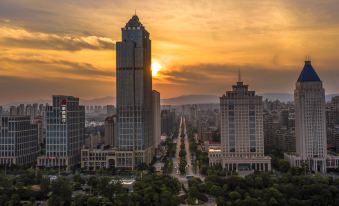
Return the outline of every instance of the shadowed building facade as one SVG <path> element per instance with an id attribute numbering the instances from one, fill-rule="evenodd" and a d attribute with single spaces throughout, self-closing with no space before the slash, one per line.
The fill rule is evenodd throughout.
<path id="1" fill-rule="evenodd" d="M 152 108 L 153 114 L 153 137 L 154 135 L 153 142 L 154 140 L 153 145 L 156 150 L 157 149 L 160 143 L 161 133 L 161 124 L 160 105 L 160 94 L 158 91 L 154 90 L 153 89 L 152 96 L 152 102 L 153 110 Z"/>
<path id="2" fill-rule="evenodd" d="M 116 73 L 117 107 L 117 147 L 119 152 L 117 154 L 117 166 L 120 167 L 132 168 L 143 163 L 149 164 L 152 159 L 153 141 L 152 92 L 151 55 L 151 41 L 149 38 L 149 34 L 139 20 L 138 16 L 134 15 L 122 29 L 122 41 L 116 43 Z"/>

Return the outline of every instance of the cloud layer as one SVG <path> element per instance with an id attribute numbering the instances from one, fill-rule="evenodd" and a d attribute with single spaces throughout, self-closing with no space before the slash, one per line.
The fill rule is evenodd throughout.
<path id="1" fill-rule="evenodd" d="M 133 0 L 72 0 L 49 1 L 39 0 L 1 0 L 0 5 L 0 83 L 6 90 L 0 90 L 0 95 L 4 97 L 4 102 L 14 98 L 45 97 L 57 93 L 64 93 L 88 98 L 102 96 L 115 96 L 115 42 L 121 39 L 121 29 L 136 10 L 142 22 L 151 35 L 152 41 L 152 58 L 164 65 L 160 76 L 154 79 L 154 88 L 160 91 L 163 98 L 189 94 L 209 94 L 220 95 L 230 88 L 235 81 L 238 68 L 242 71 L 244 80 L 251 88 L 261 92 L 293 92 L 294 84 L 302 67 L 305 55 L 311 56 L 313 64 L 324 82 L 327 93 L 338 93 L 339 60 L 337 55 L 339 51 L 339 2 L 335 0 L 320 1 L 316 0 L 263 0 L 259 1 L 247 0 L 170 0 L 160 0 L 156 2 L 152 0 L 137 1 Z M 38 90 L 49 85 L 48 89 Z M 11 94 L 21 94 L 16 96 Z"/>

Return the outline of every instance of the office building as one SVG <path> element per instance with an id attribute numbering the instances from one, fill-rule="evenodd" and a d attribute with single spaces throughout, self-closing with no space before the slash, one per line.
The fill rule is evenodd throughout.
<path id="1" fill-rule="evenodd" d="M 81 148 L 84 143 L 85 115 L 85 110 L 84 106 L 79 105 L 79 98 L 68 96 L 63 96 L 59 95 L 57 96 L 53 96 L 53 105 L 46 108 L 46 147 L 45 154 L 38 157 L 38 166 L 45 167 L 56 167 L 69 169 L 75 165 L 80 164 L 80 154 Z"/>
<path id="2" fill-rule="evenodd" d="M 239 76 L 239 80 L 236 85 L 233 85 L 233 91 L 228 91 L 220 98 L 221 130 L 221 155 L 217 154 L 213 154 L 217 158 L 219 158 L 219 162 L 213 158 L 209 161 L 211 165 L 218 163 L 220 163 L 226 171 L 271 171 L 271 158 L 264 155 L 263 119 L 263 104 L 262 97 L 255 94 L 255 91 L 249 91 L 248 86 L 243 84 Z"/>
<path id="3" fill-rule="evenodd" d="M 81 168 L 87 170 L 91 171 L 95 171 L 99 169 L 116 167 L 116 150 L 110 147 L 104 146 L 103 146 L 99 148 L 85 148 L 81 149 Z"/>
<path id="4" fill-rule="evenodd" d="M 151 64 L 151 41 L 149 38 L 149 34 L 145 28 L 139 20 L 138 16 L 134 15 L 122 29 L 122 41 L 116 43 L 116 73 L 117 129 L 117 147 L 120 153 L 117 159 L 117 166 L 134 169 L 137 166 L 143 163 L 149 164 L 153 156 L 153 133 L 152 100 L 152 87 Z"/>
<path id="5" fill-rule="evenodd" d="M 36 161 L 38 150 L 38 142 L 37 125 L 31 124 L 29 116 L 1 116 L 0 119 L 0 165 L 5 165 L 9 166 L 14 165 L 20 166 L 34 164 Z"/>
<path id="6" fill-rule="evenodd" d="M 337 164 L 337 157 L 327 155 L 326 119 L 325 108 L 325 91 L 321 80 L 316 72 L 313 68 L 310 61 L 305 61 L 304 67 L 296 83 L 296 87 L 294 92 L 295 114 L 296 151 L 296 153 L 285 153 L 285 157 L 290 163 L 292 167 L 306 167 L 309 171 L 325 173 L 327 168 L 334 165 L 327 164 L 327 159 L 331 159 L 334 164 Z"/>

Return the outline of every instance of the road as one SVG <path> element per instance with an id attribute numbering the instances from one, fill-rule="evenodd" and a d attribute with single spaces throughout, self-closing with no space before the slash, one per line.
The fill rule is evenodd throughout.
<path id="1" fill-rule="evenodd" d="M 186 177 L 187 176 L 192 176 L 197 177 L 203 180 L 204 180 L 204 177 L 200 176 L 199 174 L 195 174 L 192 168 L 192 159 L 191 154 L 189 148 L 189 143 L 187 131 L 186 122 L 184 117 L 181 117 L 180 122 L 177 140 L 176 141 L 176 154 L 174 158 L 173 159 L 173 170 L 171 174 L 171 175 L 179 180 L 181 184 L 183 184 L 188 190 L 188 181 Z M 181 143 L 181 139 L 182 129 L 184 133 L 184 139 L 186 154 L 186 159 L 188 167 L 186 169 L 186 173 L 185 175 L 181 175 L 179 171 L 179 165 L 180 159 L 179 155 Z M 215 200 L 212 196 L 208 196 L 209 200 L 209 201 L 201 205 L 204 206 L 212 206 L 216 205 Z M 183 190 L 179 193 L 184 194 Z M 183 205 L 185 204 L 180 204 Z"/>
<path id="2" fill-rule="evenodd" d="M 188 167 L 187 167 L 186 171 L 186 175 L 191 176 L 195 175 L 192 170 L 192 158 L 189 147 L 189 143 L 188 139 L 186 123 L 184 117 L 183 119 L 184 133 L 185 137 L 184 138 L 186 153 L 186 159 Z"/>
<path id="3" fill-rule="evenodd" d="M 179 155 L 181 140 L 181 136 L 182 126 L 183 118 L 181 118 L 179 126 L 178 135 L 176 142 L 176 154 L 174 159 L 173 157 L 173 170 L 171 175 L 177 178 L 179 178 L 180 174 L 178 173 L 179 171 L 179 166 L 178 168 L 180 157 L 179 159 Z"/>
<path id="4" fill-rule="evenodd" d="M 187 179 L 186 179 L 185 175 L 181 175 L 179 171 L 179 167 L 180 159 L 179 155 L 181 144 L 181 139 L 182 129 L 184 133 L 184 138 L 186 154 L 187 167 L 186 171 L 186 175 L 192 176 L 196 175 L 193 172 L 191 163 L 192 163 L 190 150 L 189 149 L 189 143 L 188 138 L 186 125 L 185 118 L 183 117 L 181 117 L 180 123 L 177 140 L 176 141 L 177 145 L 176 146 L 176 154 L 174 160 L 173 158 L 173 162 L 174 168 L 173 166 L 172 176 L 173 176 L 179 179 L 179 181 L 185 184 L 187 183 Z"/>

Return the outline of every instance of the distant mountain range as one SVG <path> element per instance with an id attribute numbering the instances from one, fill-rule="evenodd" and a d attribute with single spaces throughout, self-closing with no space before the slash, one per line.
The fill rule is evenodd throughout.
<path id="1" fill-rule="evenodd" d="M 185 96 L 181 96 L 167 99 L 162 99 L 161 102 L 162 105 L 172 105 L 193 104 L 208 104 L 219 103 L 219 96 L 213 95 L 183 95 Z M 278 101 L 285 102 L 292 102 L 294 98 L 293 94 L 285 93 L 263 93 L 257 95 L 263 96 L 263 99 L 267 99 L 271 101 L 280 100 Z M 337 96 L 339 96 L 339 94 L 328 94 L 330 95 L 326 95 L 326 101 L 331 101 L 332 97 Z"/>
<path id="2" fill-rule="evenodd" d="M 209 104 L 218 103 L 219 101 L 219 97 L 214 95 L 183 95 L 185 96 L 180 96 L 172 98 L 164 99 L 161 100 L 161 104 L 164 105 L 174 105 L 193 104 Z"/>
<path id="3" fill-rule="evenodd" d="M 195 104 L 215 104 L 219 103 L 219 96 L 215 95 L 182 95 L 184 96 L 172 97 L 174 98 L 161 99 L 161 105 L 172 105 Z M 108 96 L 104 97 L 90 99 L 80 99 L 80 103 L 84 105 L 110 105 L 115 104 L 116 100 L 114 96 Z M 272 101 L 278 100 L 284 102 L 289 102 L 293 101 L 293 95 L 286 93 L 263 93 L 258 95 L 263 96 L 263 99 L 268 99 Z M 5 108 L 11 105 L 17 105 L 21 103 L 25 104 L 40 103 L 51 103 L 51 100 L 38 100 L 34 101 L 30 101 L 14 102 L 4 105 Z M 330 101 L 333 96 L 339 96 L 339 94 L 330 94 L 326 96 L 326 101 Z"/>
<path id="4" fill-rule="evenodd" d="M 215 104 L 219 103 L 219 96 L 213 95 L 183 95 L 185 96 L 181 96 L 167 99 L 162 99 L 161 102 L 162 105 L 173 105 L 192 104 L 211 104 L 215 103 Z M 293 101 L 293 96 L 292 94 L 284 93 L 265 93 L 263 94 L 258 94 L 264 97 L 262 98 L 264 99 L 268 99 L 272 101 L 278 100 L 284 102 Z"/>
<path id="5" fill-rule="evenodd" d="M 115 97 L 109 96 L 105 96 L 107 97 L 103 97 L 91 99 L 80 99 L 80 104 L 87 105 L 115 105 L 116 101 Z"/>

